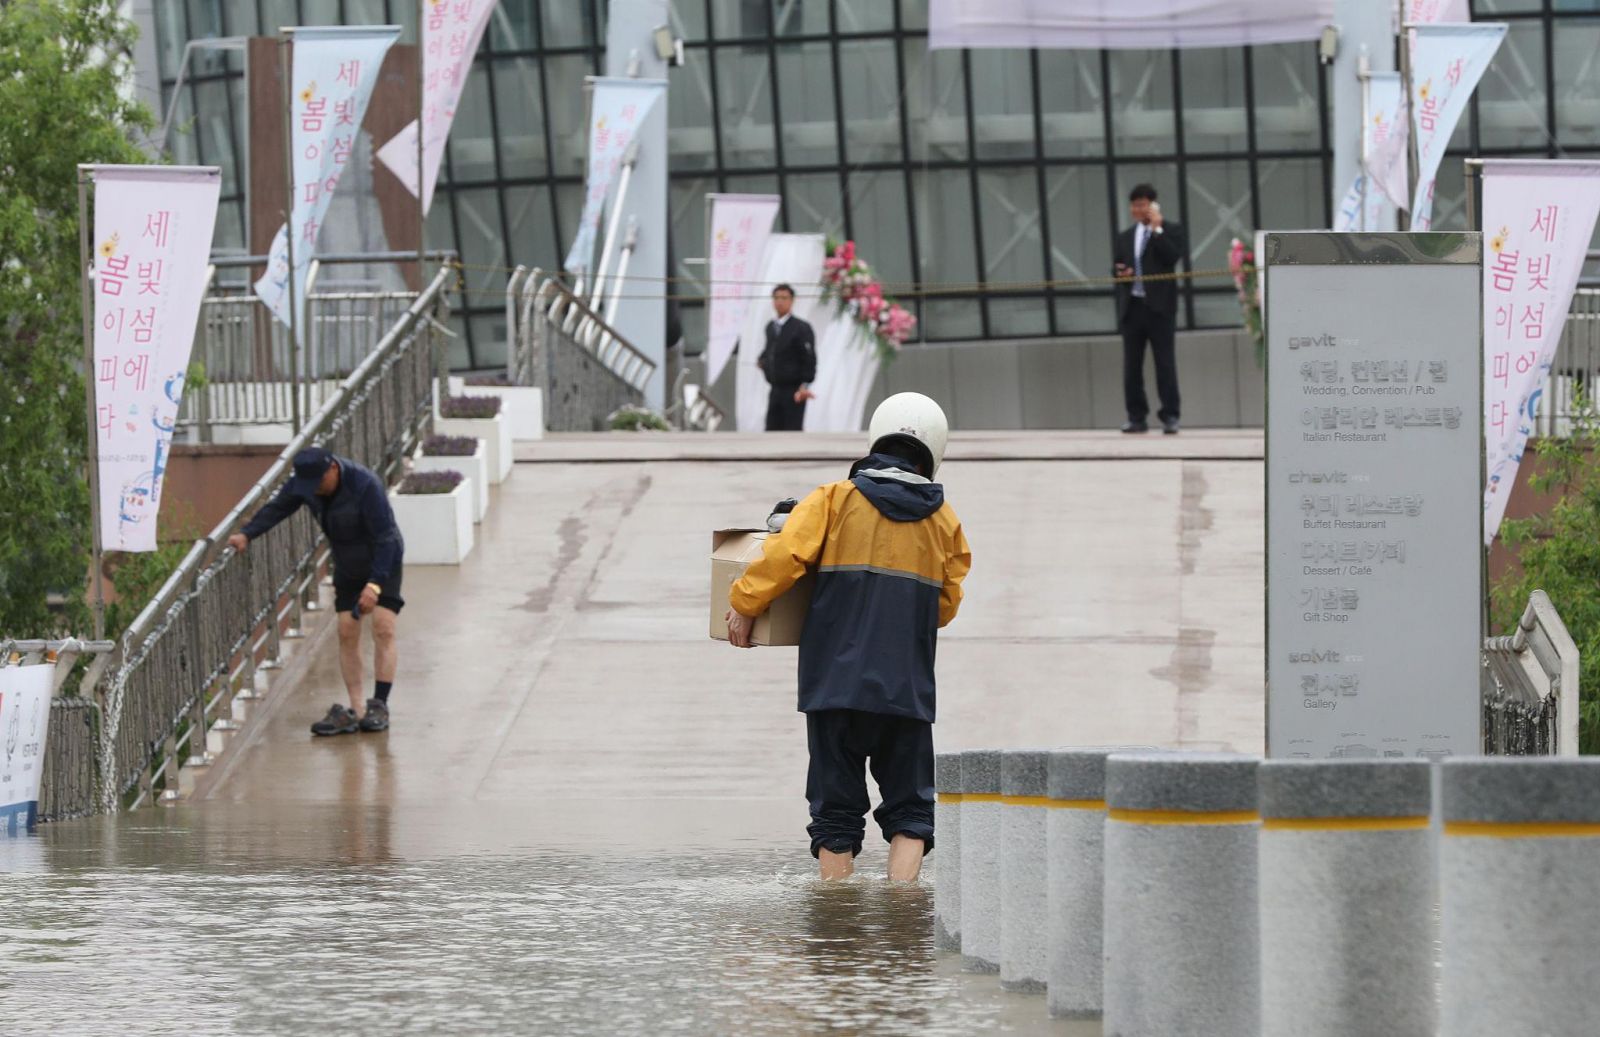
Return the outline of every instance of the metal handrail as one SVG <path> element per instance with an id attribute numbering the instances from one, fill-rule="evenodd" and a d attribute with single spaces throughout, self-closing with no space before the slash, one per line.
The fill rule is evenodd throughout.
<path id="1" fill-rule="evenodd" d="M 1513 634 L 1486 638 L 1482 654 L 1483 673 L 1484 753 L 1494 755 L 1572 755 L 1578 753 L 1579 699 L 1579 649 L 1545 591 L 1534 590 Z"/>
<path id="2" fill-rule="evenodd" d="M 171 718 L 165 738 L 165 763 L 174 778 L 180 749 L 187 744 L 193 762 L 207 762 L 205 734 L 231 710 L 235 683 L 247 670 L 253 684 L 256 652 L 264 644 L 275 656 L 284 615 L 277 604 L 288 594 L 290 627 L 297 626 L 301 608 L 308 608 L 325 550 L 319 535 L 307 524 L 296 542 L 312 544 L 304 556 L 268 555 L 260 567 L 229 564 L 237 555 L 225 542 L 288 476 L 295 452 L 342 435 L 388 460 L 372 464 L 386 477 L 404 455 L 406 443 L 372 442 L 371 424 L 394 425 L 401 439 L 414 439 L 431 414 L 426 387 L 432 384 L 431 337 L 458 272 L 446 266 L 290 442 L 266 472 L 206 537 L 195 541 L 178 566 L 125 632 L 96 691 L 104 721 L 100 739 L 100 809 L 109 809 L 138 776 L 117 758 L 120 722 L 130 681 L 155 654 L 182 675 L 185 686 L 172 696 L 186 702 Z M 246 606 L 249 616 L 192 614 L 175 640 L 160 636 L 184 618 L 187 603 L 224 592 L 265 597 Z M 206 688 L 222 678 L 225 691 L 207 704 Z M 423 397 L 420 402 L 404 399 L 398 380 Z M 130 750 L 158 756 L 158 746 L 140 743 Z M 140 801 L 153 790 L 142 758 L 138 767 L 148 783 Z M 425 339 L 429 343 L 422 351 L 411 347 Z M 367 426 L 350 425 L 356 419 L 368 419 Z"/>

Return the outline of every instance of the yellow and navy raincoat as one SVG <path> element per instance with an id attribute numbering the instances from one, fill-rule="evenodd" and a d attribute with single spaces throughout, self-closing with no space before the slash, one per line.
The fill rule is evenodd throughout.
<path id="1" fill-rule="evenodd" d="M 799 710 L 808 713 L 842 708 L 934 722 L 935 717 L 935 656 L 937 631 L 954 620 L 962 599 L 961 583 L 971 567 L 970 550 L 961 527 L 940 486 L 920 476 L 910 462 L 876 453 L 854 466 L 851 479 L 819 487 L 794 508 L 780 534 L 768 538 L 762 555 L 731 588 L 731 606 L 745 616 L 759 616 L 810 569 L 817 573 L 816 588 L 802 636 L 799 655 Z"/>

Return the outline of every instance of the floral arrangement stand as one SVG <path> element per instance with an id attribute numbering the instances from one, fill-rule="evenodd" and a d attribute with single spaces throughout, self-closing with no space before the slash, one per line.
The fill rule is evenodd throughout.
<path id="1" fill-rule="evenodd" d="M 434 565 L 457 565 L 470 553 L 475 543 L 470 500 L 471 485 L 458 470 L 413 473 L 405 478 L 391 496 L 391 503 L 405 543 L 405 561 L 409 564 Z"/>
<path id="2" fill-rule="evenodd" d="M 881 283 L 869 265 L 858 257 L 854 241 L 830 242 L 828 246 L 829 256 L 824 262 L 823 281 L 823 298 L 834 301 L 841 311 L 860 324 L 876 344 L 880 358 L 884 362 L 892 361 L 917 324 L 915 316 L 885 295 Z"/>
<path id="3" fill-rule="evenodd" d="M 472 437 L 485 440 L 489 483 L 497 485 L 510 476 L 514 458 L 510 427 L 501 411 L 503 403 L 499 397 L 488 395 L 447 396 L 440 402 L 433 429 L 439 435 Z"/>
<path id="4" fill-rule="evenodd" d="M 1261 289 L 1259 269 L 1254 251 L 1238 238 L 1234 238 L 1231 243 L 1228 262 L 1242 310 L 1244 326 L 1249 333 L 1255 345 L 1258 365 L 1265 365 L 1265 344 L 1261 305 Z"/>
<path id="5" fill-rule="evenodd" d="M 536 386 L 524 386 L 505 384 L 505 375 L 469 377 L 452 376 L 449 380 L 449 392 L 458 395 L 469 392 L 475 395 L 497 396 L 503 403 L 502 414 L 506 420 L 513 441 L 535 441 L 543 439 L 545 432 L 543 389 Z"/>
<path id="6" fill-rule="evenodd" d="M 489 505 L 489 486 L 487 448 L 483 440 L 471 437 L 458 437 L 434 435 L 425 439 L 413 461 L 412 470 L 416 472 L 460 471 L 470 486 L 469 497 L 472 503 L 472 517 L 475 524 L 483 521 Z"/>

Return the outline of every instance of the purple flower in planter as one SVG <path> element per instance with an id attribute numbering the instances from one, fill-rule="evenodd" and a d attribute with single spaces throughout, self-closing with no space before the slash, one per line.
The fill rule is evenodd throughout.
<path id="1" fill-rule="evenodd" d="M 399 486 L 398 493 L 408 495 L 448 494 L 455 490 L 465 478 L 462 473 L 452 470 L 414 472 L 406 476 Z"/>
<path id="2" fill-rule="evenodd" d="M 425 457 L 470 457 L 475 454 L 480 441 L 476 437 L 464 436 L 430 435 L 423 441 L 422 452 Z"/>
<path id="3" fill-rule="evenodd" d="M 503 401 L 497 396 L 476 396 L 464 395 L 444 397 L 440 405 L 440 416 L 447 419 L 492 419 L 500 413 Z"/>

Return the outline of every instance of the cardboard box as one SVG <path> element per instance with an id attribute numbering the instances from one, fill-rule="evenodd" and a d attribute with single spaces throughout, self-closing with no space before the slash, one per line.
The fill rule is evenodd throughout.
<path id="1" fill-rule="evenodd" d="M 725 529 L 714 532 L 712 537 L 710 615 L 710 636 L 714 640 L 728 641 L 726 617 L 732 585 L 741 577 L 748 566 L 762 555 L 767 538 L 774 535 L 759 529 Z M 753 635 L 753 643 L 764 646 L 794 646 L 799 644 L 813 593 L 814 576 L 808 572 L 793 588 L 778 599 L 767 612 L 756 620 Z"/>

